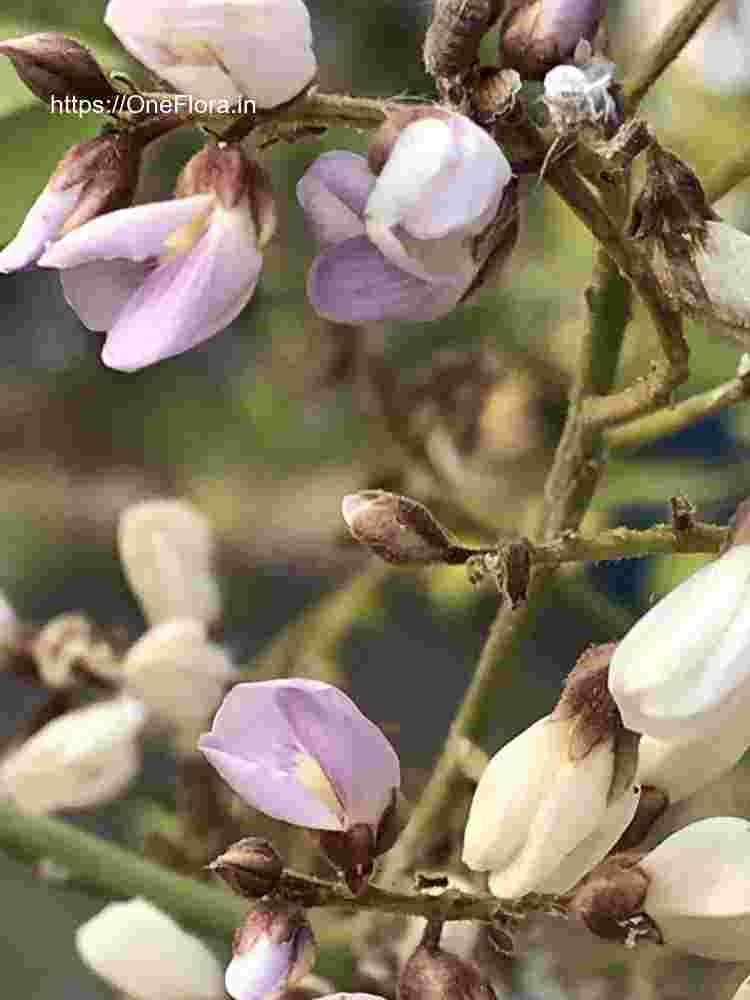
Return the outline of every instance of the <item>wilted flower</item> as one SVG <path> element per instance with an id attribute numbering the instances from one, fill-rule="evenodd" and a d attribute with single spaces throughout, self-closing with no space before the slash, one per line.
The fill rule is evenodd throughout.
<path id="1" fill-rule="evenodd" d="M 238 146 L 209 146 L 194 157 L 182 173 L 175 200 L 135 206 L 102 216 L 68 234 L 50 248 L 38 262 L 43 266 L 61 268 L 65 297 L 91 330 L 109 331 L 102 354 L 103 363 L 118 370 L 131 371 L 181 353 L 205 341 L 228 326 L 252 297 L 262 266 L 261 250 L 274 230 L 273 199 L 262 167 L 246 158 Z"/>
<path id="2" fill-rule="evenodd" d="M 316 957 L 315 941 L 308 923 L 299 909 L 272 904 L 258 904 L 235 934 L 232 959 L 226 969 L 225 984 L 227 993 L 235 1000 L 271 1000 L 299 981 L 310 972 Z"/>
<path id="3" fill-rule="evenodd" d="M 129 584 L 138 598 L 145 616 L 152 626 L 176 619 L 193 619 L 212 626 L 220 616 L 220 595 L 213 567 L 214 557 L 214 542 L 211 524 L 201 512 L 184 500 L 154 499 L 139 502 L 126 508 L 120 516 L 117 536 L 120 559 Z"/>
<path id="4" fill-rule="evenodd" d="M 389 319 L 423 321 L 445 315 L 460 301 L 475 280 L 484 261 L 475 252 L 474 240 L 490 226 L 513 192 L 510 165 L 491 137 L 466 117 L 434 109 L 409 112 L 410 123 L 404 126 L 395 113 L 372 142 L 369 161 L 348 151 L 332 151 L 319 157 L 297 185 L 298 199 L 322 248 L 307 277 L 309 298 L 319 315 L 343 323 L 364 323 Z M 381 171 L 377 178 L 370 168 Z"/>
<path id="5" fill-rule="evenodd" d="M 322 848 L 344 873 L 353 892 L 366 887 L 374 856 L 391 845 L 393 812 L 400 781 L 399 761 L 389 741 L 343 692 L 324 682 L 300 679 L 286 679 L 236 685 L 226 697 L 215 718 L 211 732 L 202 737 L 198 747 L 240 797 L 269 816 L 318 831 Z"/>
<path id="6" fill-rule="evenodd" d="M 629 825 L 638 804 L 639 788 L 631 783 L 635 768 L 635 750 L 606 691 L 606 669 L 612 646 L 603 646 L 585 652 L 569 679 L 555 713 L 538 721 L 505 746 L 493 758 L 481 778 L 473 800 L 465 834 L 463 860 L 472 870 L 490 870 L 489 887 L 495 896 L 511 898 L 533 891 L 564 893 L 605 856 Z"/>
<path id="7" fill-rule="evenodd" d="M 123 677 L 128 689 L 159 717 L 183 730 L 194 732 L 204 726 L 215 710 L 228 686 L 237 675 L 235 669 L 223 648 L 207 639 L 205 625 L 198 620 L 168 621 L 150 629 L 130 648 L 122 663 Z"/>
<path id="8" fill-rule="evenodd" d="M 698 570 L 646 613 L 619 643 L 612 658 L 609 685 L 626 727 L 659 740 L 687 743 L 712 733 L 721 741 L 720 729 L 750 694 L 750 656 L 747 649 L 750 630 L 750 544 L 736 544 L 714 562 Z M 734 730 L 729 730 L 727 736 L 734 738 Z"/>
<path id="9" fill-rule="evenodd" d="M 32 813 L 44 813 L 62 809 L 79 809 L 93 806 L 117 797 L 140 770 L 140 757 L 137 739 L 146 717 L 145 709 L 139 702 L 128 698 L 119 698 L 69 712 L 49 722 L 0 764 L 0 791 L 10 796 L 22 810 Z"/>
<path id="10" fill-rule="evenodd" d="M 639 861 L 639 866 L 650 879 L 642 909 L 657 925 L 665 944 L 693 954 L 724 961 L 747 961 L 750 957 L 750 821 L 735 817 L 713 817 L 693 823 L 671 835 Z"/>
<path id="11" fill-rule="evenodd" d="M 615 65 L 603 58 L 588 58 L 577 65 L 557 65 L 544 76 L 544 99 L 553 125 L 559 134 L 564 135 L 583 126 L 614 124 L 618 116 L 614 100 L 609 91 Z"/>
<path id="12" fill-rule="evenodd" d="M 199 939 L 183 931 L 171 918 L 144 899 L 138 898 L 129 901 L 110 904 L 77 929 L 75 941 L 78 954 L 86 965 L 115 988 L 135 1000 L 220 1000 L 223 995 L 223 971 L 217 959 Z"/>
<path id="13" fill-rule="evenodd" d="M 547 70 L 572 57 L 580 39 L 592 40 L 607 9 L 607 0 L 522 0 L 514 4 L 501 22 L 499 50 L 502 66 L 516 69 L 525 79 L 541 79 Z"/>
<path id="14" fill-rule="evenodd" d="M 115 134 L 104 135 L 82 142 L 70 149 L 57 166 L 48 183 L 29 211 L 17 235 L 0 254 L 0 272 L 9 273 L 25 267 L 37 261 L 51 242 L 57 240 L 97 217 L 130 204 L 137 182 L 142 148 L 154 134 L 124 130 Z"/>
<path id="15" fill-rule="evenodd" d="M 302 0 L 208 0 L 199 4 L 185 0 L 159 0 L 155 4 L 138 0 L 109 0 L 104 21 L 130 52 L 161 78 L 165 79 L 179 91 L 207 100 L 225 100 L 233 102 L 243 96 L 253 99 L 259 107 L 270 108 L 289 100 L 300 92 L 314 77 L 317 69 L 312 43 L 309 13 Z"/>

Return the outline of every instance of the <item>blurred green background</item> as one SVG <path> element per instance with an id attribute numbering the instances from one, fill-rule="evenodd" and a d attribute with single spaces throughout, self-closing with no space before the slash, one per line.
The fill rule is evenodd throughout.
<path id="1" fill-rule="evenodd" d="M 398 399 L 426 385 L 415 423 L 442 478 L 437 483 L 402 447 L 357 361 L 353 338 L 318 321 L 305 302 L 305 272 L 314 253 L 293 194 L 298 177 L 320 152 L 336 147 L 365 151 L 367 136 L 333 129 L 323 138 L 275 146 L 265 155 L 278 197 L 279 234 L 266 253 L 263 276 L 253 302 L 229 329 L 198 349 L 137 374 L 112 373 L 97 360 L 102 338 L 85 330 L 63 300 L 56 272 L 32 271 L 0 279 L 0 583 L 23 619 L 40 623 L 59 612 L 82 609 L 103 626 L 124 626 L 134 637 L 144 627 L 117 562 L 114 541 L 117 513 L 136 498 L 158 494 L 187 496 L 211 518 L 221 538 L 228 642 L 240 662 L 246 661 L 303 608 L 340 585 L 366 558 L 344 535 L 339 513 L 340 496 L 364 487 L 396 487 L 432 504 L 467 539 L 528 531 L 563 416 L 592 256 L 592 241 L 564 206 L 535 179 L 524 181 L 521 240 L 499 286 L 482 289 L 477 301 L 438 323 L 387 328 L 382 358 L 396 378 Z M 496 606 L 496 595 L 471 589 L 461 569 L 397 575 L 359 621 L 344 645 L 343 657 L 358 703 L 393 736 L 415 788 L 440 744 Z M 561 680 L 587 642 L 618 637 L 641 609 L 694 568 L 699 560 L 685 558 L 611 564 L 564 576 L 525 642 L 511 686 L 488 709 L 488 751 L 550 709 Z M 750 414 L 744 406 L 611 464 L 594 501 L 587 527 L 665 520 L 669 496 L 685 492 L 707 519 L 724 520 L 750 488 Z M 377 96 L 432 96 L 419 59 L 428 5 L 394 0 L 319 1 L 311 4 L 322 90 Z M 0 921 L 0 960 L 9 994 L 40 1000 L 105 997 L 110 991 L 82 969 L 71 948 L 74 926 L 101 905 L 0 858 L 5 908 Z M 2 61 L 0 65 L 0 109 L 4 138 L 0 169 L 0 241 L 11 238 L 60 157 L 72 143 L 95 134 L 102 120 L 49 114 Z M 691 65 L 676 66 L 654 91 L 646 109 L 662 140 L 704 176 L 735 150 L 750 118 L 750 98 L 710 95 Z M 6 0 L 0 18 L 0 38 L 42 30 L 62 30 L 93 46 L 105 67 L 137 72 L 102 23 L 103 3 Z M 121 804 L 85 821 L 124 842 L 137 843 L 139 810 L 169 781 L 169 763 L 157 745 L 140 783 Z M 741 347 L 691 323 L 692 375 L 681 396 L 733 377 Z M 153 192 L 167 194 L 180 167 L 201 144 L 198 133 L 182 132 L 163 146 L 150 174 Z M 653 333 L 638 312 L 630 327 L 619 377 L 625 383 L 644 371 L 657 350 Z M 3 730 L 7 733 L 38 704 L 39 694 L 12 678 L 2 678 Z M 615 3 L 611 31 L 614 56 L 625 70 L 640 41 L 619 31 Z M 750 222 L 748 193 L 739 190 L 720 207 L 740 227 Z M 449 497 L 457 488 L 468 498 L 473 520 L 451 519 Z M 435 390 L 435 369 L 455 373 L 452 395 Z M 540 996 L 528 982 L 518 995 Z"/>

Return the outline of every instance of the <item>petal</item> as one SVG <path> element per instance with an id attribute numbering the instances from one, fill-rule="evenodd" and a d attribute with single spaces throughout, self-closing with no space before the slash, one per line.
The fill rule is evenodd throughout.
<path id="1" fill-rule="evenodd" d="M 711 730 L 702 738 L 687 742 L 679 742 L 659 740 L 643 735 L 639 743 L 637 780 L 646 785 L 650 785 L 667 794 L 670 805 L 683 800 L 714 781 L 728 771 L 738 762 L 750 745 L 750 729 L 748 725 L 748 705 L 742 705 L 715 730 Z"/>
<path id="2" fill-rule="evenodd" d="M 583 38 L 591 40 L 599 23 L 606 11 L 607 0 L 557 0 L 557 2 L 546 2 L 542 4 L 539 27 L 535 33 L 540 37 L 554 35 L 561 56 L 565 57 L 573 52 L 579 40 Z"/>
<path id="3" fill-rule="evenodd" d="M 226 969 L 225 986 L 227 993 L 235 1000 L 264 1000 L 277 994 L 285 985 L 290 970 L 294 948 L 294 940 L 278 943 L 272 942 L 269 937 L 262 935 L 247 953 L 233 957 Z"/>
<path id="4" fill-rule="evenodd" d="M 122 993 L 145 1000 L 216 1000 L 223 991 L 223 972 L 216 958 L 200 940 L 182 930 L 171 918 L 143 899 L 138 898 L 122 903 L 111 903 L 77 929 L 75 940 L 76 950 L 86 965 Z"/>
<path id="5" fill-rule="evenodd" d="M 392 227 L 399 223 L 422 202 L 434 183 L 443 173 L 451 171 L 459 165 L 459 154 L 452 131 L 447 123 L 437 118 L 424 118 L 406 127 L 399 136 L 375 184 L 366 206 L 366 217 L 383 226 Z"/>
<path id="6" fill-rule="evenodd" d="M 297 198 L 315 238 L 322 245 L 337 243 L 364 233 L 364 224 L 362 217 L 366 201 L 375 182 L 375 178 L 368 168 L 365 158 L 347 151 L 333 151 L 319 156 L 297 184 Z"/>
<path id="7" fill-rule="evenodd" d="M 68 268 L 93 261 L 120 258 L 136 261 L 142 261 L 161 255 L 166 240 L 174 230 L 189 224 L 197 216 L 211 207 L 215 197 L 209 193 L 185 198 L 181 198 L 122 209 L 103 215 L 72 231 L 51 247 L 39 262 L 41 266 Z"/>
<path id="8" fill-rule="evenodd" d="M 596 866 L 611 850 L 628 827 L 635 814 L 640 798 L 640 786 L 630 785 L 626 792 L 609 806 L 603 819 L 595 831 L 579 844 L 567 855 L 550 875 L 539 883 L 537 891 L 544 893 L 561 894 L 568 892 L 579 880 Z"/>
<path id="9" fill-rule="evenodd" d="M 355 324 L 393 320 L 428 321 L 447 314 L 455 307 L 462 293 L 461 289 L 449 283 L 428 283 L 406 273 L 385 259 L 365 236 L 346 240 L 326 250 L 314 260 L 308 276 L 307 288 L 310 302 L 318 314 L 335 322 Z"/>
<path id="10" fill-rule="evenodd" d="M 11 273 L 34 262 L 43 254 L 48 243 L 56 237 L 68 217 L 74 209 L 84 185 L 78 184 L 65 189 L 56 191 L 45 188 L 36 200 L 27 214 L 17 235 L 0 253 L 0 273 Z"/>
<path id="11" fill-rule="evenodd" d="M 603 743 L 590 752 L 584 760 L 576 763 L 566 761 L 547 777 L 547 784 L 542 799 L 529 827 L 527 836 L 517 856 L 502 870 L 492 872 L 491 891 L 499 897 L 513 898 L 535 890 L 554 874 L 572 852 L 595 832 L 604 819 L 607 809 L 607 798 L 613 773 L 614 757 L 611 744 Z"/>
<path id="12" fill-rule="evenodd" d="M 94 261 L 61 271 L 60 276 L 65 299 L 88 329 L 103 332 L 111 328 L 130 297 L 143 282 L 149 270 L 148 265 L 127 260 Z"/>
<path id="13" fill-rule="evenodd" d="M 499 869 L 511 861 L 525 841 L 551 776 L 559 768 L 568 733 L 568 725 L 545 717 L 532 725 L 504 746 L 492 759 L 482 775 L 473 799 L 465 833 L 463 852 L 463 862 L 473 870 Z"/>
<path id="14" fill-rule="evenodd" d="M 216 716 L 212 731 L 201 739 L 199 747 L 239 795 L 265 813 L 298 825 L 335 831 L 360 822 L 376 825 L 400 780 L 399 762 L 389 742 L 340 690 L 320 682 L 293 679 L 238 685 L 230 692 Z M 313 791 L 309 760 L 315 760 L 334 789 L 343 814 L 336 815 L 331 802 Z"/>
<path id="15" fill-rule="evenodd" d="M 663 599 L 636 624 L 619 644 L 612 658 L 609 683 L 626 727 L 659 739 L 685 741 L 716 728 L 732 710 L 736 701 L 742 696 L 750 678 L 748 639 L 750 632 L 750 546 L 735 546 L 713 563 L 702 568 Z"/>
<path id="16" fill-rule="evenodd" d="M 245 201 L 229 211 L 216 207 L 208 230 L 186 254 L 179 255 L 151 272 L 120 313 L 105 342 L 101 360 L 109 367 L 123 371 L 133 371 L 191 349 L 222 330 L 236 317 L 252 296 L 262 267 L 262 258 L 255 248 L 254 225 Z"/>

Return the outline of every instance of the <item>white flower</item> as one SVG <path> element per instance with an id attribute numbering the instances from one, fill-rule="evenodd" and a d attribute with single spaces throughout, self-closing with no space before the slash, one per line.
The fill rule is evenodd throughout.
<path id="1" fill-rule="evenodd" d="M 210 522 L 195 508 L 182 500 L 147 500 L 131 506 L 122 513 L 118 527 L 118 546 L 123 568 L 131 588 L 137 596 L 149 623 L 155 625 L 172 620 L 192 619 L 210 625 L 220 617 L 220 594 L 213 570 L 213 536 Z"/>
<path id="2" fill-rule="evenodd" d="M 184 620 L 163 623 L 149 630 L 130 648 L 123 662 L 123 674 L 128 689 L 164 720 L 187 731 L 202 729 L 218 706 L 228 686 L 236 673 L 226 653 L 221 647 L 207 639 L 203 622 Z"/>
<path id="3" fill-rule="evenodd" d="M 657 924 L 665 944 L 703 957 L 726 961 L 747 961 L 750 957 L 750 822 L 736 817 L 714 817 L 693 823 L 670 836 L 640 861 L 639 866 L 650 880 L 642 910 Z"/>
<path id="4" fill-rule="evenodd" d="M 109 0 L 104 20 L 127 49 L 150 69 L 180 91 L 207 100 L 235 101 L 242 96 L 255 100 L 260 107 L 269 108 L 289 100 L 301 91 L 315 76 L 317 66 L 313 51 L 309 12 L 301 0 L 138 0 Z"/>
<path id="5" fill-rule="evenodd" d="M 627 728 L 661 740 L 686 742 L 718 730 L 750 696 L 750 544 L 737 544 L 710 565 L 703 567 L 654 606 L 630 631 L 618 645 L 611 660 L 609 686 Z"/>
<path id="6" fill-rule="evenodd" d="M 199 939 L 185 932 L 168 916 L 144 899 L 137 898 L 124 903 L 111 903 L 95 916 L 77 929 L 75 942 L 78 953 L 85 964 L 114 987 L 135 1000 L 220 1000 L 223 996 L 223 971 L 217 959 Z"/>
<path id="7" fill-rule="evenodd" d="M 133 699 L 119 698 L 69 712 L 48 723 L 0 764 L 0 791 L 10 796 L 22 810 L 32 813 L 44 813 L 62 809 L 81 809 L 111 800 L 120 794 L 141 768 L 137 738 L 146 718 L 145 708 Z"/>
<path id="8" fill-rule="evenodd" d="M 615 772 L 615 737 L 605 738 L 579 760 L 569 754 L 574 720 L 548 716 L 536 722 L 497 753 L 482 776 L 473 800 L 465 835 L 463 859 L 469 868 L 490 871 L 489 888 L 498 897 L 513 898 L 531 891 L 558 893 L 567 891 L 609 851 L 627 827 L 636 810 L 640 791 L 631 784 L 610 803 L 609 798 Z"/>

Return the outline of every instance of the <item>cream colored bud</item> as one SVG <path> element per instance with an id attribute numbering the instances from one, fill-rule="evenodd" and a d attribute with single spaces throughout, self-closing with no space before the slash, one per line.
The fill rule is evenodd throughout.
<path id="1" fill-rule="evenodd" d="M 96 675 L 110 679 L 118 675 L 119 669 L 111 647 L 106 643 L 94 639 L 91 625 L 84 616 L 74 613 L 66 613 L 51 619 L 40 631 L 31 645 L 31 653 L 44 683 L 53 688 L 62 688 L 72 684 L 74 669 L 79 666 Z"/>
<path id="2" fill-rule="evenodd" d="M 735 817 L 713 817 L 693 823 L 670 836 L 641 860 L 639 866 L 650 880 L 642 910 L 657 924 L 665 944 L 686 952 L 715 960 L 735 962 L 750 960 L 750 821 Z"/>
<path id="3" fill-rule="evenodd" d="M 207 639 L 205 625 L 199 621 L 183 620 L 166 622 L 147 631 L 130 649 L 123 662 L 123 674 L 128 690 L 140 699 L 158 716 L 169 723 L 184 729 L 202 729 L 216 709 L 232 680 L 237 678 L 236 672 L 223 648 Z"/>
<path id="4" fill-rule="evenodd" d="M 532 891 L 560 893 L 568 890 L 604 857 L 626 829 L 635 812 L 641 790 L 631 783 L 611 802 L 610 795 L 616 773 L 616 748 L 613 734 L 599 742 L 581 758 L 571 757 L 571 748 L 576 735 L 576 716 L 562 719 L 548 716 L 535 723 L 498 752 L 481 778 L 474 797 L 465 834 L 463 860 L 471 869 L 490 871 L 489 888 L 499 898 L 513 898 Z"/>
<path id="5" fill-rule="evenodd" d="M 220 618 L 220 594 L 213 570 L 213 540 L 211 527 L 207 519 L 190 504 L 176 500 L 152 500 L 139 503 L 126 509 L 121 516 L 118 529 L 118 541 L 120 556 L 127 579 L 142 607 L 145 616 L 151 625 L 178 619 L 196 619 L 210 626 Z"/>
<path id="6" fill-rule="evenodd" d="M 217 959 L 199 939 L 183 931 L 171 918 L 144 899 L 137 898 L 124 903 L 111 903 L 77 930 L 75 942 L 79 956 L 88 967 L 118 990 L 136 1000 L 220 1000 L 223 996 L 223 971 Z"/>
<path id="7" fill-rule="evenodd" d="M 100 804 L 118 796 L 140 770 L 140 757 L 137 739 L 146 717 L 144 706 L 131 698 L 118 698 L 69 712 L 48 723 L 0 764 L 0 794 L 8 795 L 24 811 L 38 814 L 63 809 L 80 809 Z"/>

